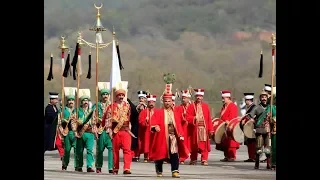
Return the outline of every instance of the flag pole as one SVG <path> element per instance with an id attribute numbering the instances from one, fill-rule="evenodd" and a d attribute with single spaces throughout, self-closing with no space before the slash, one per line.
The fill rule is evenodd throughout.
<path id="1" fill-rule="evenodd" d="M 96 123 L 99 117 L 98 110 L 99 95 L 98 80 L 98 76 L 99 72 L 98 68 L 99 60 L 99 49 L 103 47 L 100 47 L 100 44 L 103 44 L 102 39 L 101 32 L 106 30 L 102 25 L 100 18 L 101 14 L 100 15 L 100 10 L 103 6 L 103 4 L 102 3 L 99 7 L 94 4 L 94 6 L 97 10 L 96 20 L 96 24 L 91 28 L 88 30 L 93 31 L 97 32 L 96 33 L 96 41 L 95 45 L 96 53 L 96 66 L 95 91 L 96 106 L 95 110 L 95 114 L 96 120 L 95 119 Z"/>
<path id="2" fill-rule="evenodd" d="M 67 45 L 66 47 L 65 37 L 63 36 L 61 36 L 60 45 L 58 48 L 61 50 L 61 74 L 62 72 L 61 77 L 61 84 L 62 82 L 61 89 L 62 93 L 61 97 L 62 109 L 61 107 L 62 111 L 60 112 L 62 112 L 61 116 L 63 119 L 64 115 L 64 76 L 63 78 L 64 65 L 65 61 L 64 60 L 65 55 L 65 51 L 69 49 Z"/>
<path id="3" fill-rule="evenodd" d="M 271 38 L 272 42 L 270 44 L 272 48 L 272 67 L 271 82 L 271 92 L 270 107 L 271 105 L 270 112 L 272 118 L 272 112 L 273 98 L 274 84 L 275 64 L 275 55 L 276 43 L 276 39 L 275 34 L 272 34 Z"/>
<path id="4" fill-rule="evenodd" d="M 98 86 L 98 73 L 99 55 L 99 49 L 102 49 L 108 47 L 113 42 L 103 43 L 102 38 L 101 32 L 107 30 L 103 26 L 100 19 L 101 13 L 100 15 L 100 10 L 103 6 L 102 2 L 100 6 L 96 6 L 96 4 L 94 4 L 95 9 L 97 9 L 96 21 L 93 27 L 89 28 L 90 31 L 94 31 L 96 34 L 96 41 L 95 43 L 91 43 L 85 40 L 80 36 L 78 39 L 78 41 L 80 37 L 80 41 L 91 48 L 95 48 L 96 50 L 96 92 L 95 90 L 96 98 L 95 96 L 96 102 L 96 107 L 98 104 L 98 93 L 99 95 Z M 96 114 L 96 118 L 98 118 L 98 107 L 97 107 L 95 112 Z"/>
<path id="5" fill-rule="evenodd" d="M 79 115 L 79 104 L 80 104 L 79 100 L 80 96 L 79 98 L 80 81 L 80 62 L 78 61 L 76 65 L 77 79 L 77 92 L 76 90 L 77 94 L 76 103 L 77 108 L 76 119 L 78 119 Z M 77 40 L 78 46 L 77 55 L 74 55 L 78 57 L 78 60 L 80 55 L 81 57 L 81 46 L 85 45 L 84 44 L 82 41 L 82 37 L 81 32 L 78 32 L 78 36 Z"/>
<path id="6" fill-rule="evenodd" d="M 91 48 L 95 48 L 96 50 L 96 84 L 95 95 L 96 102 L 96 106 L 98 106 L 98 101 L 99 101 L 98 96 L 99 96 L 98 81 L 98 77 L 99 53 L 99 49 L 102 49 L 108 47 L 113 42 L 103 43 L 102 38 L 101 32 L 106 30 L 107 29 L 103 27 L 100 19 L 101 13 L 100 15 L 100 10 L 103 6 L 102 2 L 100 6 L 96 6 L 96 4 L 94 4 L 95 9 L 97 9 L 96 21 L 93 27 L 89 28 L 90 31 L 94 31 L 96 34 L 96 42 L 94 43 L 89 42 L 85 40 L 80 36 L 79 38 L 78 36 L 78 41 L 79 41 L 88 46 Z M 98 107 L 97 107 L 95 111 L 96 119 L 97 121 L 98 115 Z M 89 77 L 88 79 L 90 79 Z"/>
<path id="7" fill-rule="evenodd" d="M 271 39 L 272 40 L 270 44 L 272 48 L 272 65 L 271 82 L 271 94 L 270 99 L 271 97 L 270 102 L 270 117 L 272 120 L 272 111 L 273 101 L 274 81 L 275 61 L 275 55 L 276 43 L 276 39 L 275 34 L 272 34 Z M 268 145 L 271 146 L 271 130 L 270 128 L 268 135 L 269 139 L 268 140 Z"/>

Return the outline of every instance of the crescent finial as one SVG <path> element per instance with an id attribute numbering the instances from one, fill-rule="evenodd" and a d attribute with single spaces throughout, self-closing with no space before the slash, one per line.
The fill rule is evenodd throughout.
<path id="1" fill-rule="evenodd" d="M 61 36 L 61 39 L 64 40 L 65 38 L 65 36 Z"/>
<path id="2" fill-rule="evenodd" d="M 99 7 L 95 5 L 97 4 L 94 3 L 94 7 L 99 10 L 99 9 L 103 7 L 103 6 L 102 2 Z"/>

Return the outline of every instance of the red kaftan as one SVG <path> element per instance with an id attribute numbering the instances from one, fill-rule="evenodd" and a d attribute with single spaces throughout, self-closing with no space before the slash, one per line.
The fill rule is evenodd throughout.
<path id="1" fill-rule="evenodd" d="M 238 108 L 232 101 L 230 104 L 225 107 L 226 106 L 223 106 L 220 112 L 220 119 L 225 121 L 229 121 L 237 117 L 238 117 Z M 237 150 L 240 146 L 240 144 L 232 139 L 225 136 L 224 137 L 223 135 L 221 144 L 217 144 L 216 148 L 217 150 L 221 150 L 223 151 L 227 148 L 237 148 Z"/>
<path id="2" fill-rule="evenodd" d="M 150 127 L 150 122 L 152 115 L 150 114 L 150 110 L 151 109 L 147 108 L 143 110 L 142 110 L 139 115 L 139 134 L 138 138 L 140 154 L 145 153 L 149 153 L 150 139 L 150 132 L 151 134 Z M 151 110 L 154 112 L 157 110 L 154 108 Z M 148 116 L 148 123 L 146 120 Z"/>
<path id="3" fill-rule="evenodd" d="M 193 132 L 190 130 L 190 126 L 188 126 L 188 121 L 186 119 L 186 111 L 189 105 L 189 104 L 185 106 L 181 104 L 181 105 L 175 107 L 175 111 L 177 111 L 180 115 L 181 113 L 182 119 L 181 124 L 183 132 L 184 132 L 184 139 L 185 137 L 184 143 L 185 145 L 188 149 L 190 152 L 190 132 Z"/>
<path id="4" fill-rule="evenodd" d="M 154 161 L 156 160 L 160 160 L 169 158 L 169 146 L 168 125 L 168 121 L 167 123 L 164 115 L 165 113 L 163 108 L 159 109 L 159 111 L 158 109 L 152 117 L 150 122 L 150 126 L 151 128 L 157 125 L 161 128 L 159 132 L 151 132 L 150 141 L 149 159 Z M 177 139 L 179 156 L 187 159 L 188 158 L 190 153 L 189 152 L 187 148 L 184 144 L 182 140 L 180 140 L 180 136 L 184 137 L 184 134 L 181 125 L 181 116 L 178 112 L 174 111 L 174 119 L 175 134 Z"/>
<path id="5" fill-rule="evenodd" d="M 190 145 L 191 151 L 198 151 L 198 149 L 205 150 L 205 149 L 209 152 L 211 151 L 209 133 L 212 132 L 213 132 L 213 130 L 211 118 L 209 105 L 203 102 L 201 103 L 204 119 L 205 126 L 208 134 L 207 140 L 205 144 L 199 146 L 198 139 L 198 128 L 195 120 L 196 114 L 196 103 L 194 102 L 188 106 L 186 117 L 187 121 L 189 122 L 190 130 L 191 130 Z M 199 147 L 202 146 L 204 147 Z"/>

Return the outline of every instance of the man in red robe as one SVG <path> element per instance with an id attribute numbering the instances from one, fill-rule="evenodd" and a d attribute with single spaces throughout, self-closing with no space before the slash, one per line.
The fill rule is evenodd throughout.
<path id="1" fill-rule="evenodd" d="M 139 117 L 139 138 L 141 139 L 141 143 L 139 148 L 140 150 L 140 154 L 144 154 L 144 162 L 148 162 L 149 158 L 149 154 L 150 138 L 150 132 L 151 134 L 150 127 L 150 120 L 155 112 L 156 95 L 147 95 L 147 108 L 146 108 L 140 112 Z"/>
<path id="2" fill-rule="evenodd" d="M 231 91 L 227 90 L 223 90 L 222 92 L 221 90 L 223 106 L 220 112 L 220 119 L 228 123 L 229 123 L 229 121 L 237 117 L 238 117 L 238 109 L 236 105 L 232 102 L 231 97 Z M 239 149 L 240 145 L 239 143 L 230 138 L 225 134 L 222 138 L 222 140 L 221 144 L 216 144 L 216 149 L 224 152 L 224 157 L 226 158 L 219 160 L 224 162 L 233 161 L 236 159 L 236 150 Z"/>
<path id="3" fill-rule="evenodd" d="M 190 165 L 195 165 L 197 161 L 197 157 L 199 152 L 201 155 L 201 164 L 207 166 L 208 164 L 208 155 L 211 150 L 210 143 L 210 137 L 208 137 L 213 135 L 213 130 L 211 118 L 209 105 L 203 102 L 202 102 L 204 94 L 204 89 L 200 88 L 201 89 L 195 89 L 194 88 L 196 101 L 190 105 L 189 106 L 186 113 L 186 118 L 191 128 L 191 133 L 192 135 L 190 139 L 191 157 L 190 155 L 191 162 L 190 160 Z"/>
<path id="4" fill-rule="evenodd" d="M 190 98 L 191 96 L 188 90 L 184 90 L 180 91 L 183 93 L 181 94 L 182 100 L 182 104 L 178 106 L 175 106 L 175 110 L 181 114 L 182 115 L 182 119 L 181 124 L 184 134 L 185 139 L 184 142 L 185 145 L 188 149 L 190 152 L 190 145 L 189 140 L 190 142 L 190 137 L 188 129 L 191 126 L 188 126 L 188 122 L 186 118 L 186 115 L 187 109 L 191 102 L 190 103 Z M 184 164 L 185 158 L 180 157 L 179 159 L 181 164 Z"/>
<path id="5" fill-rule="evenodd" d="M 183 132 L 181 125 L 181 114 L 173 110 L 172 103 L 172 93 L 165 93 L 163 96 L 163 100 L 164 108 L 159 109 L 152 117 L 150 122 L 151 130 L 151 136 L 149 156 L 150 160 L 155 161 L 155 165 L 157 176 L 161 178 L 163 171 L 163 162 L 169 160 L 171 165 L 172 177 L 179 178 L 179 156 L 186 158 L 189 156 L 189 153 L 183 142 L 184 139 Z"/>
<path id="6" fill-rule="evenodd" d="M 111 131 L 108 133 L 112 134 L 113 157 L 113 161 L 114 165 L 113 172 L 114 174 L 118 174 L 119 168 L 119 162 L 120 158 L 119 153 L 121 147 L 123 151 L 124 170 L 122 174 L 131 174 L 130 168 L 132 160 L 131 147 L 131 139 L 132 133 L 129 126 L 130 124 L 130 105 L 124 99 L 126 92 L 122 87 L 120 82 L 118 89 L 117 87 L 115 92 L 116 96 L 116 101 L 109 105 L 102 119 L 102 127 L 107 119 L 110 123 Z"/>

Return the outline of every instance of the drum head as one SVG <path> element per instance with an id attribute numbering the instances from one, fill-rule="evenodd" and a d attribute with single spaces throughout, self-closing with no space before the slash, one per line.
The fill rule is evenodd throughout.
<path id="1" fill-rule="evenodd" d="M 244 135 L 248 138 L 256 138 L 254 131 L 253 132 L 254 126 L 254 122 L 251 118 L 251 120 L 247 121 L 244 126 L 243 129 Z"/>
<path id="2" fill-rule="evenodd" d="M 222 123 L 217 127 L 215 132 L 214 135 L 214 140 L 216 144 L 220 144 L 221 142 L 222 137 L 225 133 L 225 127 L 226 123 L 224 122 Z"/>
<path id="3" fill-rule="evenodd" d="M 233 136 L 235 141 L 239 143 L 243 143 L 244 141 L 244 134 L 240 127 L 240 122 L 236 124 L 233 131 Z"/>

